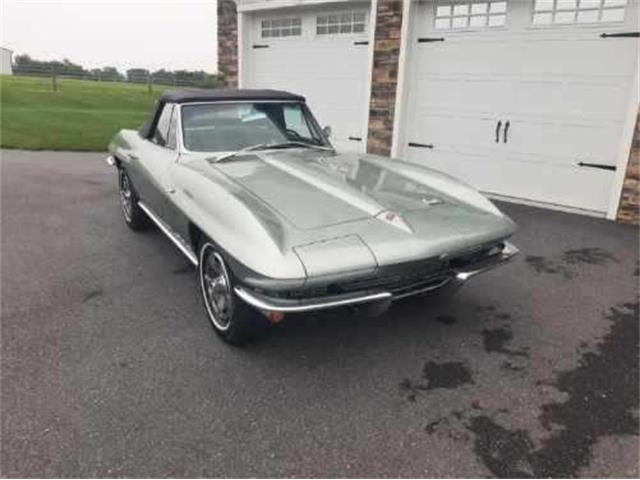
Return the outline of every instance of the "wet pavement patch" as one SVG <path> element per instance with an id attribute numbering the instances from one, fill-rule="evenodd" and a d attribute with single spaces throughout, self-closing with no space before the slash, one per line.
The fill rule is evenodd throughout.
<path id="1" fill-rule="evenodd" d="M 640 401 L 638 373 L 638 320 L 639 310 L 638 303 L 629 303 L 612 309 L 607 317 L 612 323 L 611 331 L 599 343 L 597 351 L 583 354 L 577 368 L 559 374 L 551 385 L 569 396 L 565 402 L 544 405 L 539 419 L 542 425 L 553 432 L 543 443 L 539 449 L 534 450 L 530 435 L 525 430 L 509 430 L 487 415 L 479 415 L 472 418 L 466 427 L 475 435 L 474 447 L 478 456 L 489 470 L 498 477 L 576 477 L 582 467 L 588 466 L 591 460 L 593 446 L 600 437 L 608 435 L 639 435 L 637 410 Z"/>
<path id="2" fill-rule="evenodd" d="M 611 262 L 617 262 L 618 260 L 610 253 L 598 247 L 593 247 L 591 248 L 584 248 L 568 250 L 564 252 L 563 259 L 567 264 L 577 264 L 584 263 L 594 265 L 602 265 Z"/>
<path id="3" fill-rule="evenodd" d="M 426 389 L 429 390 L 440 388 L 449 389 L 456 388 L 462 385 L 473 383 L 471 372 L 467 366 L 461 362 L 450 362 L 438 363 L 430 361 L 425 364 L 423 371 L 423 377 L 427 382 Z"/>
<path id="4" fill-rule="evenodd" d="M 511 341 L 513 337 L 511 330 L 507 325 L 492 329 L 485 329 L 482 331 L 484 350 L 489 353 L 500 353 L 512 356 L 521 356 L 525 357 L 529 355 L 525 351 L 517 350 L 513 350 L 506 347 L 507 342 Z"/>
<path id="5" fill-rule="evenodd" d="M 423 368 L 422 377 L 423 380 L 415 382 L 407 378 L 403 379 L 399 384 L 399 389 L 402 394 L 407 396 L 407 400 L 415 401 L 419 393 L 437 389 L 453 389 L 466 384 L 474 384 L 471 372 L 467 365 L 461 362 L 446 362 L 440 363 L 428 361 Z"/>
<path id="6" fill-rule="evenodd" d="M 565 267 L 542 256 L 534 256 L 530 255 L 525 258 L 525 262 L 537 273 L 554 274 L 559 274 L 568 279 L 574 278 L 576 275 Z"/>

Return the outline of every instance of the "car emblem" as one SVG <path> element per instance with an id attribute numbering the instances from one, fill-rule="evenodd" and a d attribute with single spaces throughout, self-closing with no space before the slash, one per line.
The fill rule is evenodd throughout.
<path id="1" fill-rule="evenodd" d="M 422 203 L 427 204 L 425 205 L 431 206 L 443 203 L 443 201 L 442 200 L 438 198 L 433 197 L 431 198 L 422 198 Z"/>

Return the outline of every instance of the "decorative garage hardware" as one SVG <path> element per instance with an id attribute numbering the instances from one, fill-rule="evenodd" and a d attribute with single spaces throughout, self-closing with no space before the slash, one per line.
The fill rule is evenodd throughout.
<path id="1" fill-rule="evenodd" d="M 577 163 L 578 166 L 583 167 L 594 168 L 612 171 L 616 171 L 617 167 L 616 166 L 603 164 L 590 163 L 582 162 L 582 161 Z"/>
<path id="2" fill-rule="evenodd" d="M 418 43 L 425 43 L 438 42 L 442 42 L 446 40 L 442 37 L 436 37 L 428 38 L 430 37 L 427 37 L 423 38 L 418 38 Z"/>
<path id="3" fill-rule="evenodd" d="M 640 36 L 640 32 L 624 32 L 620 33 L 613 33 L 609 34 L 607 33 L 603 33 L 599 36 L 602 38 L 639 38 Z"/>
<path id="4" fill-rule="evenodd" d="M 410 147 L 423 148 L 432 149 L 435 147 L 431 144 L 425 144 L 413 142 L 409 142 L 408 144 Z"/>
<path id="5" fill-rule="evenodd" d="M 510 126 L 510 122 L 508 119 L 504 124 L 503 135 L 503 143 L 507 143 L 508 141 L 508 134 Z M 495 143 L 499 143 L 500 141 L 500 130 L 503 124 L 503 123 L 500 119 L 496 124 L 495 135 Z"/>
<path id="6" fill-rule="evenodd" d="M 358 141 L 358 142 L 362 141 L 362 138 L 361 137 L 349 136 L 348 139 L 352 141 Z"/>
<path id="7" fill-rule="evenodd" d="M 254 49 L 260 49 L 269 48 L 269 45 L 259 44 L 255 44 L 251 47 Z"/>
<path id="8" fill-rule="evenodd" d="M 355 41 L 354 44 L 355 45 L 359 46 L 360 45 L 368 45 L 369 43 L 369 41 Z"/>

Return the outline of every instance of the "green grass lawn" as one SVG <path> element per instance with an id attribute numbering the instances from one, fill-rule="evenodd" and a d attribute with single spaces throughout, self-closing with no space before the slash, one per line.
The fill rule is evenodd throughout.
<path id="1" fill-rule="evenodd" d="M 104 151 L 113 135 L 122 128 L 137 128 L 148 119 L 157 96 L 170 87 L 154 86 L 152 94 L 148 93 L 147 86 L 114 82 L 98 82 L 69 79 L 58 79 L 58 91 L 53 92 L 50 78 L 40 78 L 13 76 L 0 76 L 0 144 L 2 148 L 92 151 Z"/>

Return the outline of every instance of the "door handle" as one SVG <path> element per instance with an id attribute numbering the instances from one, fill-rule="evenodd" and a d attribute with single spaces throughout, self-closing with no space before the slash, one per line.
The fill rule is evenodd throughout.
<path id="1" fill-rule="evenodd" d="M 128 153 L 126 155 L 129 160 L 138 160 L 139 158 L 138 156 L 134 154 Z"/>
<path id="2" fill-rule="evenodd" d="M 508 120 L 507 120 L 504 127 L 503 136 L 503 143 L 507 143 L 508 139 L 508 134 L 510 125 L 510 121 Z"/>
<path id="3" fill-rule="evenodd" d="M 495 131 L 495 143 L 499 143 L 500 135 L 500 131 L 502 124 L 501 120 L 500 119 L 497 123 Z"/>

